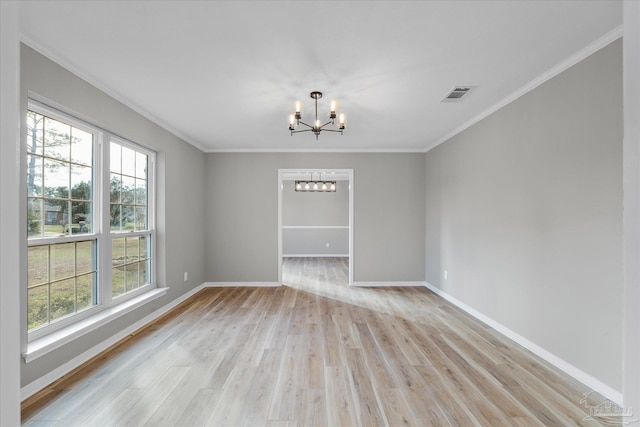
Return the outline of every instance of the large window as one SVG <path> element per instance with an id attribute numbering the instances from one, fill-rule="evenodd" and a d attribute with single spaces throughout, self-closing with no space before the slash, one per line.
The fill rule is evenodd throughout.
<path id="1" fill-rule="evenodd" d="M 150 249 L 151 235 L 149 227 L 149 210 L 148 199 L 149 177 L 148 173 L 149 155 L 141 151 L 120 143 L 113 141 L 110 146 L 110 217 L 112 273 L 112 297 L 116 298 L 135 290 L 150 282 Z"/>
<path id="2" fill-rule="evenodd" d="M 83 318 L 153 287 L 153 205 L 151 196 L 153 185 L 153 153 L 92 126 L 35 102 L 30 102 L 27 117 L 26 163 L 28 263 L 27 278 L 27 321 L 30 338 L 38 337 Z"/>

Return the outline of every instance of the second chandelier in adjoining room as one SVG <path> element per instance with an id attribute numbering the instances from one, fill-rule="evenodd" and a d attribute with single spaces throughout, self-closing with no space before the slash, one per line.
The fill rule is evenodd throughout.
<path id="1" fill-rule="evenodd" d="M 291 114 L 289 117 L 289 128 L 292 136 L 294 133 L 311 132 L 315 134 L 317 140 L 322 131 L 335 132 L 342 134 L 345 128 L 345 116 L 342 112 L 336 125 L 336 117 L 338 117 L 336 111 L 336 101 L 331 101 L 329 116 L 329 121 L 323 124 L 321 122 L 318 118 L 318 99 L 322 98 L 323 94 L 319 91 L 312 91 L 309 96 L 315 101 L 315 115 L 313 125 L 308 124 L 302 121 L 302 104 L 298 101 L 295 105 L 295 114 Z M 295 128 L 300 125 L 306 126 L 307 128 L 299 130 Z M 328 128 L 328 125 L 337 126 L 337 129 Z"/>

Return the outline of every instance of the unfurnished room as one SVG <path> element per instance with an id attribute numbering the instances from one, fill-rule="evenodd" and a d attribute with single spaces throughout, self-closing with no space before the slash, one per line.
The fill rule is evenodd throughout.
<path id="1" fill-rule="evenodd" d="M 634 0 L 554 1 L 2 1 L 1 5 L 0 215 L 0 426 L 60 426 L 597 426 L 640 425 L 640 2 Z"/>

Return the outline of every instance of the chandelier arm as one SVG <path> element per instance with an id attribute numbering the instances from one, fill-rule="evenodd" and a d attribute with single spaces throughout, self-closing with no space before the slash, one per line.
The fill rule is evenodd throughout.
<path id="1" fill-rule="evenodd" d="M 310 125 L 301 121 L 299 123 L 304 125 L 310 128 L 312 128 L 314 127 Z"/>
<path id="2" fill-rule="evenodd" d="M 297 130 L 291 131 L 291 134 L 296 133 L 306 132 L 310 132 L 313 130 L 311 129 L 305 129 L 303 130 Z"/>
<path id="3" fill-rule="evenodd" d="M 322 129 L 323 132 L 338 132 L 342 134 L 343 132 L 343 130 L 326 129 Z"/>
<path id="4" fill-rule="evenodd" d="M 330 124 L 333 124 L 333 122 L 331 121 L 328 122 L 320 126 L 321 129 Z"/>

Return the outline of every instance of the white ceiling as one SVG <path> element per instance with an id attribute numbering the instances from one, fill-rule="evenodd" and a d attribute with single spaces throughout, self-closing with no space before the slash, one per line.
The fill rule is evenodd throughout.
<path id="1" fill-rule="evenodd" d="M 21 5 L 21 29 L 24 41 L 190 143 L 208 151 L 424 151 L 512 97 L 543 74 L 600 39 L 611 38 L 622 23 L 621 1 L 573 1 L 489 1 L 297 2 L 131 1 L 22 1 Z M 303 101 L 307 120 L 313 111 L 309 91 L 322 90 L 325 95 L 318 108 L 326 116 L 330 100 L 338 99 L 340 110 L 348 115 L 345 134 L 322 134 L 317 142 L 311 133 L 289 136 L 288 117 L 296 100 Z M 478 86 L 462 104 L 439 102 L 454 85 Z"/>

